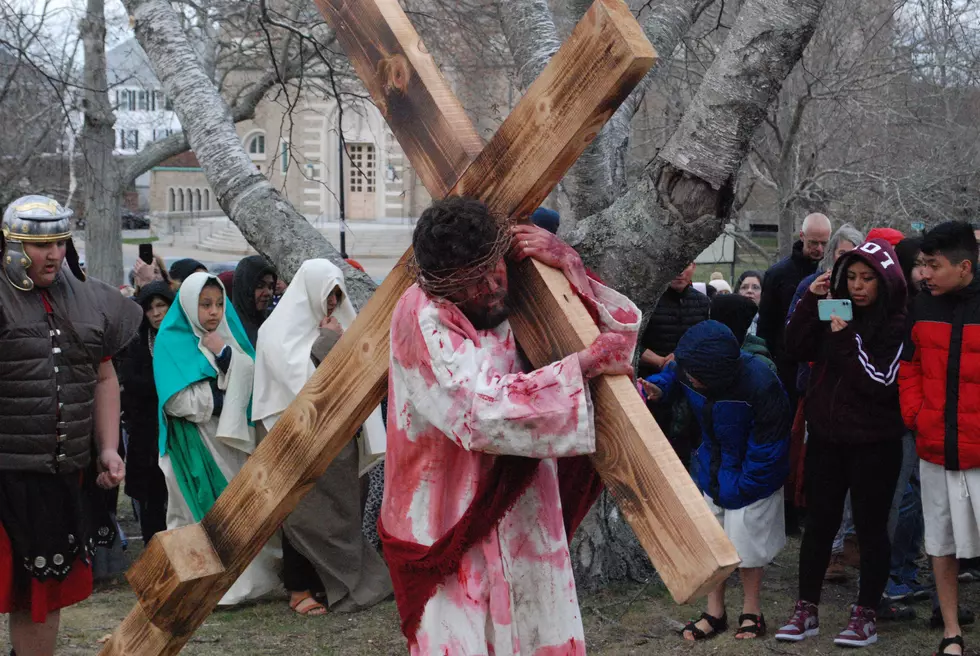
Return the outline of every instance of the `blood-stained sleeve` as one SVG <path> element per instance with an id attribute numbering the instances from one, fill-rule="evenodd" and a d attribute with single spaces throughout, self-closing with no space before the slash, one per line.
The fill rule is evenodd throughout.
<path id="1" fill-rule="evenodd" d="M 576 354 L 529 373 L 511 373 L 497 370 L 494 366 L 494 351 L 505 346 L 497 342 L 478 345 L 454 312 L 430 304 L 419 312 L 417 338 L 421 340 L 426 362 L 416 362 L 422 375 L 414 376 L 412 395 L 416 409 L 427 421 L 464 449 L 502 455 L 517 455 L 535 458 L 549 458 L 589 454 L 595 451 L 594 427 L 588 389 Z"/>
<path id="2" fill-rule="evenodd" d="M 639 308 L 627 297 L 613 289 L 606 286 L 599 282 L 595 278 L 591 278 L 591 295 L 579 294 L 583 301 L 590 309 L 592 315 L 596 320 L 601 332 L 614 332 L 622 335 L 628 339 L 631 350 L 635 348 L 637 341 L 641 315 Z"/>

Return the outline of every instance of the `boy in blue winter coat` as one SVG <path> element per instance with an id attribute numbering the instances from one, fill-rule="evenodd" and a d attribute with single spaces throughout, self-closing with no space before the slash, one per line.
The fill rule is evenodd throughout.
<path id="1" fill-rule="evenodd" d="M 789 437 L 792 420 L 788 399 L 777 376 L 759 359 L 740 350 L 740 344 L 729 328 L 716 321 L 705 321 L 692 327 L 681 339 L 674 353 L 676 359 L 664 371 L 641 382 L 647 398 L 656 402 L 682 390 L 700 424 L 703 442 L 697 453 L 700 466 L 698 482 L 708 504 L 736 548 L 742 561 L 740 569 L 744 592 L 743 609 L 735 639 L 751 639 L 765 635 L 766 627 L 759 600 L 764 569 L 786 544 L 782 488 L 789 472 Z M 724 581 L 708 595 L 708 610 L 686 626 L 682 636 L 688 640 L 704 640 L 727 630 Z"/>

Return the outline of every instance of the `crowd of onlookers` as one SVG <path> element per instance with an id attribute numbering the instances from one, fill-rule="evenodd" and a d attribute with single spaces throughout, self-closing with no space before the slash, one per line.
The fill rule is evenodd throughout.
<path id="1" fill-rule="evenodd" d="M 909 602 L 932 598 L 931 627 L 945 629 L 938 654 L 963 654 L 961 625 L 973 622 L 973 613 L 958 606 L 957 583 L 977 579 L 976 562 L 980 549 L 980 470 L 980 281 L 976 280 L 977 238 L 971 225 L 954 221 L 938 225 L 920 237 L 907 237 L 892 228 L 875 228 L 866 235 L 845 222 L 835 230 L 826 215 L 807 215 L 792 253 L 763 272 L 746 271 L 731 286 L 716 272 L 705 287 L 692 282 L 693 262 L 670 283 L 642 336 L 640 389 L 681 460 L 685 462 L 740 556 L 744 606 L 734 630 L 736 639 L 753 639 L 769 631 L 761 610 L 762 572 L 784 545 L 787 534 L 803 533 L 799 559 L 797 603 L 774 637 L 796 643 L 818 634 L 822 583 L 847 579 L 846 563 L 860 569 L 859 592 L 848 623 L 834 640 L 837 645 L 859 647 L 877 642 L 879 621 L 913 619 Z M 684 639 L 703 640 L 728 630 L 723 584 L 708 596 L 706 612 L 685 627 Z M 917 569 L 923 549 L 932 561 L 933 585 Z"/>
<path id="2" fill-rule="evenodd" d="M 974 469 L 980 464 L 980 295 L 974 279 L 978 244 L 971 226 L 953 222 L 939 225 L 921 237 L 908 237 L 889 227 L 863 233 L 846 222 L 835 229 L 826 215 L 807 216 L 791 255 L 762 272 L 747 270 L 730 283 L 717 271 L 707 283 L 693 283 L 694 262 L 673 278 L 652 314 L 641 339 L 640 388 L 658 422 L 740 554 L 743 607 L 734 629 L 736 639 L 755 639 L 770 631 L 762 611 L 763 571 L 785 545 L 787 535 L 801 532 L 798 601 L 775 638 L 797 642 L 818 634 L 822 583 L 847 579 L 847 563 L 860 569 L 859 592 L 849 622 L 834 640 L 838 645 L 862 646 L 877 642 L 879 621 L 915 618 L 908 602 L 933 599 L 932 626 L 946 629 L 939 654 L 962 654 L 961 626 L 974 618 L 957 604 L 957 580 L 979 578 L 973 559 L 980 557 L 980 514 L 971 503 L 980 490 Z M 133 498 L 145 541 L 158 531 L 199 520 L 254 447 L 257 438 L 240 418 L 252 416 L 260 432 L 271 429 L 285 404 L 256 412 L 253 399 L 292 398 L 354 317 L 338 269 L 321 260 L 306 263 L 288 290 L 264 259 L 245 257 L 234 272 L 213 276 L 194 260 L 136 262 L 129 290 L 145 313 L 139 336 L 118 359 L 128 466 L 126 493 Z M 322 614 L 333 598 L 364 607 L 388 595 L 387 573 L 374 548 L 356 548 L 359 564 L 338 566 L 316 549 L 331 540 L 315 534 L 324 525 L 315 505 L 298 511 L 288 520 L 281 544 L 271 542 L 225 598 L 226 604 L 265 593 L 277 580 L 272 563 L 285 556 L 283 571 L 293 608 L 302 614 Z M 684 639 L 703 641 L 728 630 L 724 583 L 709 594 L 706 611 L 684 628 Z M 361 510 L 371 526 L 382 486 L 380 477 L 358 479 L 362 466 L 356 448 L 336 461 L 349 470 L 340 487 L 362 489 Z M 345 570 L 373 572 L 373 584 L 345 581 Z M 932 558 L 934 586 L 917 567 L 923 550 Z M 262 326 L 277 305 L 275 336 L 264 340 Z M 208 448 L 184 453 L 166 447 L 186 442 Z M 343 490 L 326 487 L 322 498 L 340 498 Z M 193 430 L 200 440 L 167 439 Z M 342 538 L 357 543 L 361 526 Z M 171 310 L 179 287 L 180 311 Z M 293 346 L 303 362 L 290 360 Z"/>
<path id="3" fill-rule="evenodd" d="M 124 491 L 131 497 L 145 544 L 158 532 L 200 521 L 232 478 L 355 317 L 341 271 L 327 260 L 309 260 L 300 268 L 288 289 L 263 256 L 243 258 L 234 271 L 212 276 L 205 265 L 192 259 L 178 260 L 167 270 L 160 258 L 136 262 L 125 294 L 132 296 L 145 313 L 137 338 L 115 359 L 121 386 L 122 425 L 129 477 Z M 373 471 L 370 449 L 358 447 L 372 430 L 383 445 L 384 429 L 379 412 L 361 429 L 364 436 L 349 443 L 285 522 L 282 533 L 267 544 L 221 600 L 224 606 L 259 597 L 283 584 L 290 593 L 290 608 L 303 615 L 321 615 L 329 608 L 364 608 L 390 596 L 389 574 L 377 550 L 376 523 L 383 481 L 381 469 Z"/>

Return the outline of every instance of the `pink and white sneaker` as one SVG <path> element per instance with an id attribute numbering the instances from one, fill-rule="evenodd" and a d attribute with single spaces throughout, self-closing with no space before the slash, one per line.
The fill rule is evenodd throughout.
<path id="1" fill-rule="evenodd" d="M 799 642 L 819 634 L 818 606 L 799 599 L 796 603 L 793 615 L 787 624 L 779 629 L 775 634 L 775 638 L 780 641 Z"/>
<path id="2" fill-rule="evenodd" d="M 878 638 L 876 628 L 876 611 L 872 608 L 854 605 L 852 609 L 850 620 L 846 628 L 837 637 L 834 642 L 837 646 L 860 647 L 866 646 L 876 643 Z"/>

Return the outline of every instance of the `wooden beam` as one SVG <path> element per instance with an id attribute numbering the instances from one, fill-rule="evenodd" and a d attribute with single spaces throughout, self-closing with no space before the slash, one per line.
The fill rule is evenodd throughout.
<path id="1" fill-rule="evenodd" d="M 727 577 L 739 564 L 738 554 L 708 508 L 701 494 L 627 376 L 603 376 L 592 383 L 597 450 L 593 460 L 599 473 L 675 600 L 680 604 L 702 596 Z M 537 262 L 524 262 L 519 275 L 513 276 L 515 305 L 519 309 L 511 320 L 517 339 L 533 366 L 539 367 L 585 348 L 599 335 L 598 328 L 562 273 Z"/>
<path id="2" fill-rule="evenodd" d="M 482 141 L 406 15 L 395 0 L 358 2 L 329 0 L 313 0 L 332 27 L 345 52 L 429 193 L 436 198 L 444 198 L 466 168 L 484 147 Z"/>
<path id="3" fill-rule="evenodd" d="M 524 215 L 540 203 L 654 61 L 655 53 L 620 0 L 598 0 L 484 151 L 476 154 L 476 135 L 395 0 L 366 0 L 362 2 L 316 0 L 328 18 L 347 22 L 333 24 L 355 64 L 392 127 L 433 196 L 464 192 L 482 198 L 494 211 L 511 216 Z M 347 332 L 199 525 L 214 552 L 205 549 L 199 535 L 185 544 L 204 556 L 206 567 L 190 568 L 184 540 L 166 539 L 148 549 L 134 565 L 129 577 L 141 600 L 103 650 L 104 654 L 175 654 L 384 396 L 388 370 L 390 317 L 395 304 L 412 281 L 407 268 L 410 250 L 387 278 Z M 696 524 L 708 509 L 645 409 L 636 411 L 637 394 L 626 379 L 598 382 L 600 450 L 597 461 L 632 522 L 652 524 L 637 531 L 675 596 L 680 599 L 713 583 L 735 565 L 725 548 L 734 553 L 714 519 Z M 591 343 L 582 306 L 545 266 L 528 265 L 527 284 L 519 294 L 527 306 L 515 318 L 530 356 L 541 363 Z M 692 521 L 671 522 L 681 508 L 695 513 Z M 547 349 L 537 349 L 534 334 L 545 327 Z M 640 476 L 639 494 L 625 489 L 633 476 Z M 617 434 L 624 422 L 628 425 L 628 445 Z M 548 319 L 529 332 L 536 313 Z M 671 552 L 676 549 L 693 550 L 689 560 Z M 383 43 L 383 48 L 360 46 L 361 41 Z M 164 608 L 183 617 L 161 618 Z M 160 582 L 166 571 L 178 582 Z M 566 302 L 560 314 L 549 304 Z M 537 299 L 527 291 L 539 290 L 546 298 Z M 655 461 L 649 473 L 635 473 Z M 213 554 L 224 567 L 218 575 Z M 376 83 L 375 72 L 389 82 Z M 657 536 L 659 530 L 680 535 Z"/>
<path id="4" fill-rule="evenodd" d="M 204 610 L 205 617 L 210 611 L 188 603 L 194 596 L 188 594 L 188 589 L 204 582 L 210 585 L 216 582 L 224 573 L 224 567 L 207 534 L 199 523 L 156 534 L 140 557 L 147 563 L 145 567 L 133 568 L 126 575 L 138 597 L 144 613 L 157 627 L 175 634 L 187 633 L 187 626 L 194 626 L 195 616 Z"/>
<path id="5" fill-rule="evenodd" d="M 180 586 L 183 608 L 197 608 L 191 616 L 166 623 L 180 633 L 147 626 L 153 618 L 142 608 L 134 609 L 103 650 L 103 654 L 151 654 L 176 653 L 233 582 L 380 401 L 385 392 L 388 369 L 390 316 L 398 299 L 413 282 L 405 265 L 412 255 L 408 252 L 387 278 L 302 391 L 200 523 L 225 569 L 221 576 L 208 575 Z M 543 147 L 536 138 L 496 139 L 492 158 L 475 166 L 463 158 L 444 158 L 445 167 L 429 166 L 429 179 L 436 191 L 454 174 L 462 187 L 484 199 L 494 210 L 510 216 L 525 213 L 537 206 L 550 190 L 550 182 L 558 180 L 598 131 L 618 99 L 623 98 L 654 62 L 654 53 L 647 42 L 645 51 L 637 52 L 637 43 L 626 47 L 578 37 L 562 48 L 551 66 L 562 66 L 567 57 L 592 58 L 601 61 L 606 73 L 582 77 L 603 86 L 605 93 L 590 93 L 570 111 L 552 110 L 540 103 L 563 102 L 580 92 L 552 76 L 552 87 L 540 89 L 541 99 L 528 93 L 501 128 L 504 135 L 527 135 L 510 123 L 534 117 L 537 134 L 553 137 L 553 144 Z M 473 135 L 466 129 L 459 138 L 446 117 L 422 112 L 418 106 L 406 102 L 388 117 L 398 138 L 415 128 L 442 142 L 440 152 L 471 152 Z M 149 608 L 174 607 L 171 600 L 149 598 L 173 593 L 156 582 L 153 573 L 177 568 L 170 560 L 184 556 L 152 547 L 134 565 L 130 579 Z M 429 57 L 406 58 L 407 63 L 430 70 L 408 74 L 408 95 L 415 84 L 439 85 L 430 96 L 443 99 L 450 91 Z M 358 3 L 358 14 L 376 4 L 387 17 L 398 7 L 394 0 Z M 399 44 L 401 53 L 421 47 L 416 34 L 400 30 L 397 34 L 413 40 Z M 504 187 L 487 178 L 491 171 L 507 171 L 511 186 Z M 520 176 L 492 161 L 498 160 L 521 166 Z M 492 187 L 488 193 L 478 193 L 481 179 Z M 614 29 L 606 38 L 619 39 L 622 32 Z M 585 44 L 598 52 L 577 52 Z M 596 20 L 594 26 L 616 24 Z"/>

